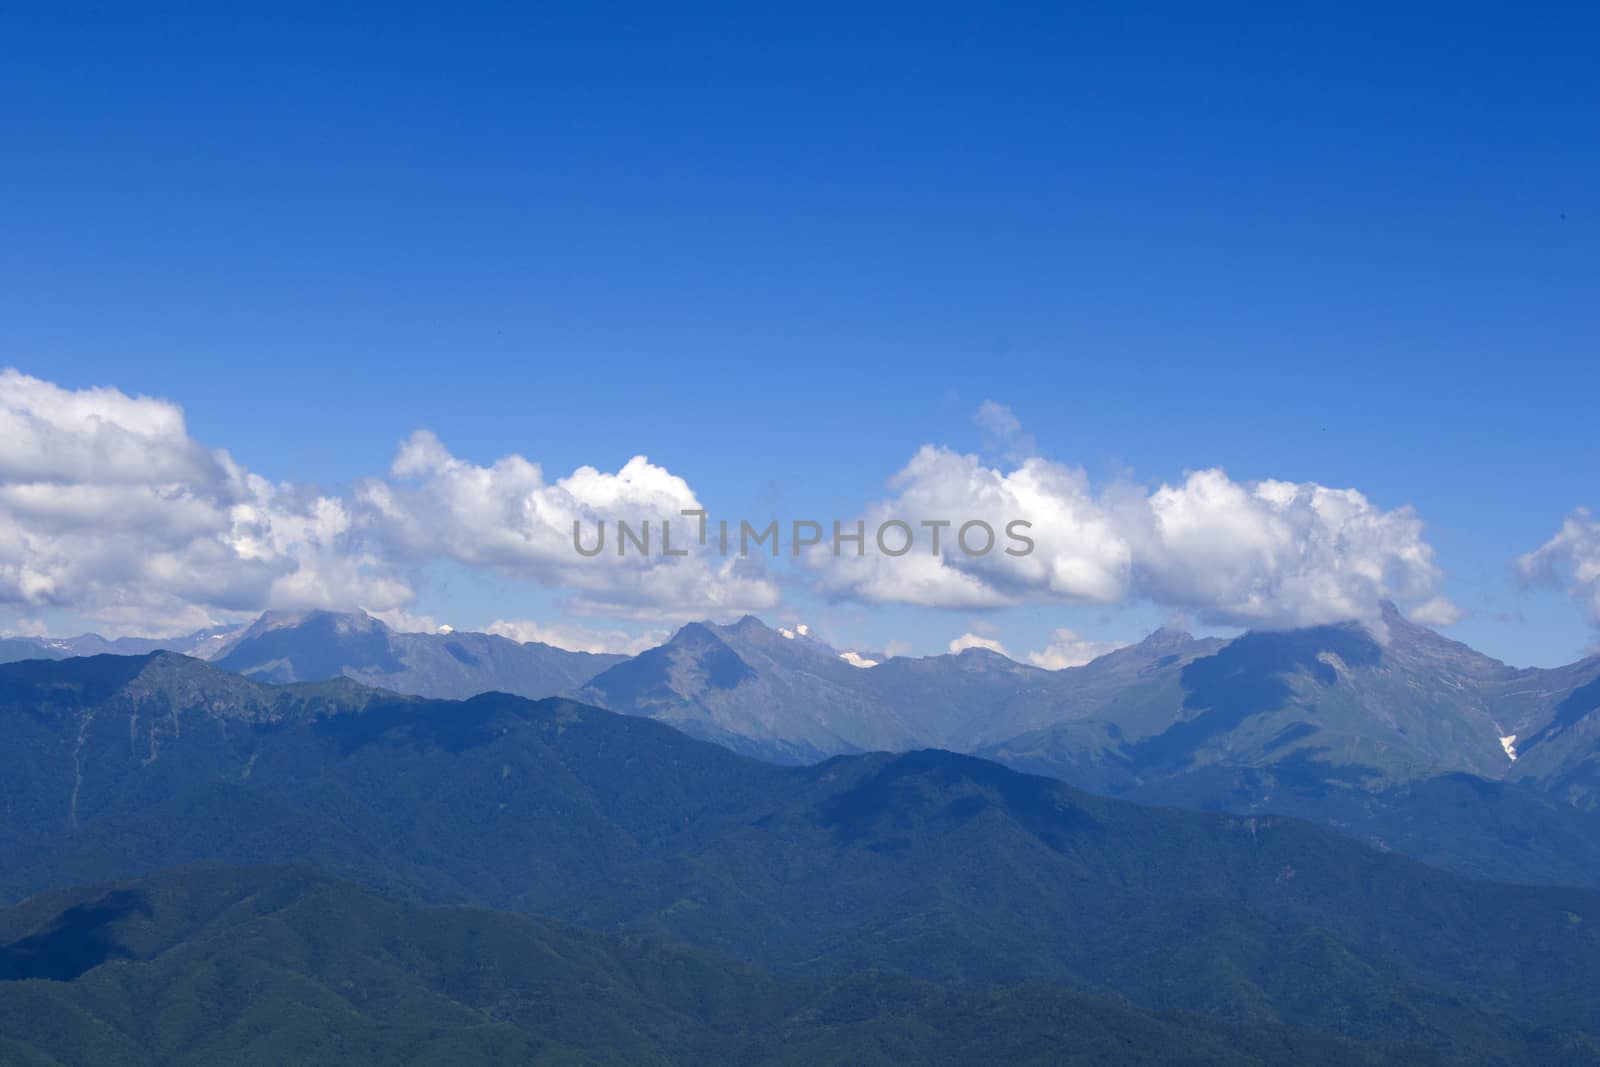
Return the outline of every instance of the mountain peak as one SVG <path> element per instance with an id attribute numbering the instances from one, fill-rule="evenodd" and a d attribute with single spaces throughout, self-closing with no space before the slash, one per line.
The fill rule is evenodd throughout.
<path id="1" fill-rule="evenodd" d="M 251 681 L 197 659 L 167 650 L 135 655 L 101 654 L 60 660 L 30 660 L 0 666 L 0 686 L 51 693 L 51 699 L 74 703 L 95 703 L 119 694 L 136 700 L 161 695 L 180 695 L 186 700 L 204 702 L 219 696 L 234 697 L 256 691 L 259 687 Z"/>
<path id="2" fill-rule="evenodd" d="M 1192 643 L 1196 640 L 1191 632 L 1177 628 L 1163 625 L 1152 631 L 1136 645 L 1148 648 L 1161 648 L 1185 645 Z"/>
<path id="3" fill-rule="evenodd" d="M 339 632 L 387 632 L 390 628 L 380 620 L 362 611 L 342 612 L 325 609 L 311 609 L 302 611 L 271 610 L 264 613 L 244 631 L 244 637 L 254 637 L 277 630 L 294 629 L 315 625 L 327 626 Z"/>
<path id="4" fill-rule="evenodd" d="M 188 698 L 212 696 L 236 696 L 243 692 L 253 692 L 259 688 L 258 684 L 207 662 L 177 652 L 158 651 L 133 659 L 142 660 L 142 664 L 124 689 L 131 697 L 158 693 L 181 693 Z"/>
<path id="5" fill-rule="evenodd" d="M 667 641 L 665 645 L 702 644 L 714 642 L 721 643 L 721 639 L 714 624 L 706 622 L 690 622 L 682 625 Z"/>
<path id="6" fill-rule="evenodd" d="M 1481 676 L 1496 676 L 1510 670 L 1504 663 L 1461 642 L 1446 636 L 1430 627 L 1407 618 L 1394 602 L 1386 600 L 1380 603 L 1381 629 L 1367 627 L 1390 655 L 1447 666 L 1451 669 Z"/>
<path id="7" fill-rule="evenodd" d="M 723 629 L 741 636 L 773 634 L 774 630 L 753 614 L 745 614 L 736 621 Z"/>
<path id="8" fill-rule="evenodd" d="M 963 649 L 955 655 L 957 660 L 969 664 L 985 666 L 991 666 L 1015 664 L 1015 660 L 1003 653 L 987 647 L 974 645 Z"/>

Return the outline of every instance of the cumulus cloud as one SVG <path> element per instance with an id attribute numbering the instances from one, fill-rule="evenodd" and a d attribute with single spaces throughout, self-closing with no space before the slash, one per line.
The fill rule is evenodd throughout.
<path id="1" fill-rule="evenodd" d="M 1563 587 L 1578 604 L 1589 622 L 1600 625 L 1600 522 L 1586 509 L 1580 508 L 1567 517 L 1558 531 L 1541 547 L 1518 558 L 1517 569 L 1527 582 Z"/>
<path id="2" fill-rule="evenodd" d="M 113 388 L 95 388 L 72 391 L 8 368 L 0 373 L 0 438 L 7 444 L 0 452 L 0 480 L 8 485 L 61 484 L 127 485 L 172 484 L 212 481 L 224 475 L 220 458 L 189 439 L 181 409 L 167 401 L 143 396 L 129 396 Z"/>
<path id="3" fill-rule="evenodd" d="M 440 557 L 565 589 L 571 593 L 569 606 L 581 613 L 650 620 L 733 615 L 770 609 L 779 599 L 778 587 L 753 559 L 713 559 L 692 540 L 697 527 L 680 513 L 702 507 L 685 481 L 639 455 L 613 474 L 585 465 L 564 478 L 548 481 L 539 464 L 512 454 L 483 467 L 453 456 L 433 434 L 419 430 L 400 447 L 388 479 L 371 479 L 359 485 L 355 498 L 392 557 L 419 562 Z M 618 520 L 637 532 L 650 525 L 650 552 L 619 553 Z M 574 523 L 579 524 L 585 548 L 593 548 L 604 529 L 604 551 L 587 559 L 574 548 Z M 687 557 L 662 553 L 662 520 L 672 520 L 673 552 L 689 549 Z"/>
<path id="4" fill-rule="evenodd" d="M 1411 601 L 1434 597 L 1442 575 L 1422 534 L 1422 524 L 1409 507 L 1383 511 L 1359 491 L 1283 481 L 1234 482 L 1219 468 L 1190 473 L 1180 486 L 1163 485 L 1138 505 L 1125 505 L 1123 512 L 1136 558 L 1137 592 L 1157 603 L 1196 610 L 1205 621 L 1248 626 L 1314 625 L 1349 619 L 1376 619 L 1383 599 Z"/>
<path id="5" fill-rule="evenodd" d="M 1111 514 L 1095 499 L 1083 471 L 1033 458 L 1009 473 L 985 466 L 978 457 L 925 445 L 889 483 L 893 496 L 868 508 L 865 521 L 867 532 L 864 555 L 847 546 L 842 554 L 834 557 L 832 542 L 816 547 L 809 556 L 824 590 L 853 595 L 868 601 L 969 608 L 1001 607 L 1017 603 L 1033 592 L 1071 600 L 1111 602 L 1125 595 L 1132 555 Z M 917 536 L 910 553 L 892 557 L 880 552 L 875 533 L 886 521 L 905 521 Z M 981 521 L 994 533 L 995 545 L 983 556 L 968 556 L 960 546 L 960 526 Z M 1007 548 L 1023 552 L 1023 543 L 1005 538 L 1007 525 L 1018 518 L 1032 524 L 1018 533 L 1035 539 L 1035 549 L 1027 556 L 1006 555 Z M 989 539 L 982 527 L 972 527 L 968 544 L 976 553 Z M 938 535 L 940 555 L 933 555 L 934 536 Z"/>
<path id="6" fill-rule="evenodd" d="M 1003 645 L 994 639 L 968 632 L 953 640 L 949 643 L 948 650 L 951 654 L 957 654 L 971 648 L 980 648 L 1009 656 Z"/>
<path id="7" fill-rule="evenodd" d="M 1028 654 L 1027 661 L 1033 665 L 1052 670 L 1082 666 L 1108 653 L 1127 646 L 1122 642 L 1087 640 L 1071 629 L 1060 628 L 1055 630 L 1049 643 L 1044 649 Z"/>
<path id="8" fill-rule="evenodd" d="M 1189 472 L 1181 481 L 1148 490 L 1120 483 L 1096 490 L 1083 469 L 1029 456 L 1004 470 L 947 449 L 925 445 L 889 483 L 889 496 L 867 507 L 865 551 L 819 546 L 807 556 L 824 592 L 871 602 L 966 608 L 1003 607 L 1037 600 L 1108 604 L 1140 599 L 1193 613 L 1207 623 L 1267 628 L 1312 625 L 1351 619 L 1378 620 L 1383 599 L 1431 603 L 1424 613 L 1442 617 L 1448 610 L 1437 589 L 1442 577 L 1417 516 L 1408 508 L 1382 509 L 1358 490 L 1273 480 L 1239 483 L 1217 468 Z M 884 553 L 871 533 L 893 519 L 920 531 L 912 552 L 900 556 Z M 955 527 L 978 520 L 1001 535 L 993 551 L 970 555 L 954 543 Z M 1025 519 L 1033 551 L 1017 557 L 1003 550 L 1026 548 L 1002 536 L 1011 522 Z M 924 522 L 949 521 L 938 556 Z M 990 411 L 984 418 L 1008 428 L 1001 415 Z"/>
<path id="9" fill-rule="evenodd" d="M 206 626 L 233 612 L 318 606 L 333 600 L 387 610 L 411 599 L 411 588 L 364 548 L 344 502 L 268 481 L 240 467 L 225 451 L 205 449 L 188 436 L 181 408 L 163 399 L 128 395 L 110 388 L 71 390 L 7 369 L 0 377 L 0 530 L 0 603 L 26 612 L 59 607 L 100 620 L 110 630 L 168 631 Z"/>
<path id="10" fill-rule="evenodd" d="M 0 605 L 27 617 L 53 608 L 83 617 L 107 632 L 170 632 L 204 627 L 267 609 L 364 609 L 403 628 L 434 629 L 434 620 L 409 612 L 415 598 L 409 575 L 419 565 L 443 558 L 565 588 L 576 611 L 655 620 L 738 614 L 772 607 L 778 588 L 753 561 L 660 555 L 659 522 L 699 503 L 685 481 L 639 455 L 614 473 L 586 467 L 550 482 L 536 463 L 512 454 L 483 467 L 455 458 L 432 433 L 418 432 L 402 444 L 386 477 L 367 479 L 345 498 L 268 480 L 189 437 L 182 409 L 169 401 L 103 388 L 72 390 L 7 369 L 0 382 Z M 652 555 L 580 557 L 572 546 L 572 521 L 608 523 L 613 541 L 618 518 L 656 528 Z M 592 632 L 572 638 L 579 644 L 618 644 L 618 636 Z"/>
<path id="11" fill-rule="evenodd" d="M 434 434 L 421 430 L 402 442 L 389 469 L 342 496 L 269 480 L 191 438 L 178 405 L 109 388 L 73 390 L 8 369 L 0 377 L 0 604 L 17 620 L 64 612 L 90 619 L 107 632 L 169 632 L 231 621 L 263 609 L 360 608 L 405 627 L 433 628 L 435 620 L 415 613 L 415 570 L 440 559 L 562 589 L 571 613 L 655 624 L 767 611 L 779 604 L 780 586 L 758 558 L 723 557 L 696 544 L 682 512 L 703 507 L 687 481 L 640 455 L 611 472 L 588 466 L 551 478 L 537 462 L 512 453 L 484 465 L 457 457 Z M 863 513 L 864 551 L 834 554 L 828 537 L 804 557 L 822 593 L 870 602 L 982 609 L 1042 601 L 1109 604 L 1141 599 L 1193 613 L 1204 622 L 1269 627 L 1374 617 L 1383 598 L 1414 605 L 1413 618 L 1442 623 L 1456 611 L 1438 591 L 1439 574 L 1420 522 L 1408 508 L 1384 510 L 1356 490 L 1280 481 L 1236 482 L 1220 469 L 1199 470 L 1152 490 L 1127 485 L 1095 486 L 1081 468 L 1041 458 L 1013 412 L 991 400 L 974 417 L 1008 458 L 1001 467 L 942 447 L 923 446 Z M 1525 574 L 1567 582 L 1600 620 L 1600 553 L 1595 520 L 1580 511 L 1548 545 L 1523 558 Z M 633 649 L 641 639 L 622 632 L 500 620 L 506 631 L 571 647 Z M 651 528 L 652 551 L 617 555 L 617 520 Z M 910 552 L 890 556 L 873 532 L 894 520 L 914 534 Z M 590 539 L 604 523 L 607 549 L 589 559 L 576 553 L 572 541 L 575 521 Z M 1064 664 L 1086 652 L 1061 635 L 1034 661 Z M 661 520 L 674 521 L 674 556 L 661 552 Z M 969 556 L 963 548 L 992 538 L 992 550 Z"/>

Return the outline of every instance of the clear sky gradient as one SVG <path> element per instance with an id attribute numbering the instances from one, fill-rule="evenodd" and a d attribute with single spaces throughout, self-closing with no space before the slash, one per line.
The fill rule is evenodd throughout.
<path id="1" fill-rule="evenodd" d="M 613 471 L 639 452 L 686 480 L 714 511 L 739 515 L 854 515 L 924 443 L 983 449 L 972 414 L 984 399 L 1008 404 L 1046 457 L 1152 486 L 1218 465 L 1239 481 L 1273 478 L 1358 488 L 1383 508 L 1415 507 L 1465 618 L 1451 634 L 1518 664 L 1569 661 L 1596 641 L 1578 606 L 1559 589 L 1523 589 L 1511 567 L 1581 505 L 1599 509 L 1600 10 L 1588 5 L 1233 5 L 445 6 L 215 8 L 208 14 L 12 3 L 0 20 L 0 363 L 71 389 L 108 384 L 182 404 L 190 434 L 269 478 L 339 489 L 388 467 L 401 440 L 420 427 L 479 464 L 517 451 L 560 476 L 585 463 Z M 981 625 L 1015 651 L 1039 648 L 1054 627 L 1125 641 L 1165 618 L 1161 605 L 970 612 L 836 603 L 796 590 L 777 616 L 820 618 L 852 645 L 932 650 Z M 417 608 L 458 625 L 560 613 L 562 592 L 437 564 Z"/>

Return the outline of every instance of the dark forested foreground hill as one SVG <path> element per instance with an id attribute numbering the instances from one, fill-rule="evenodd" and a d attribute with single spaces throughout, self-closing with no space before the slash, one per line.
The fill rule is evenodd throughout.
<path id="1" fill-rule="evenodd" d="M 1253 1025 L 1284 1025 L 1367 1042 L 1404 1043 L 1451 1055 L 1537 1062 L 1556 1049 L 1585 1049 L 1600 1030 L 1600 892 L 1471 882 L 1289 819 L 1164 811 L 1106 799 L 974 758 L 936 751 L 845 757 L 802 769 L 758 763 L 649 721 L 558 700 L 536 702 L 494 693 L 463 702 L 405 699 L 344 683 L 265 687 L 178 655 L 15 664 L 0 669 L 1 892 L 9 898 L 197 862 L 304 863 L 403 897 L 538 913 L 618 935 L 644 932 L 718 952 L 796 979 L 881 971 L 958 984 L 1052 983 L 1123 998 L 1141 1011 L 1190 1012 Z"/>
<path id="2" fill-rule="evenodd" d="M 1364 1045 L 1280 1027 L 1147 1012 L 1109 1000 L 1050 986 L 950 987 L 882 973 L 780 979 L 746 965 L 651 939 L 611 938 L 540 920 L 484 910 L 425 908 L 384 898 L 302 869 L 214 869 L 176 871 L 132 882 L 52 894 L 0 913 L 0 1063 L 115 1067 L 120 1064 L 653 1064 L 1264 1064 L 1418 1063 L 1436 1058 L 1425 1050 Z M 1576 1060 L 1581 1043 L 1541 1044 L 1544 1054 Z"/>

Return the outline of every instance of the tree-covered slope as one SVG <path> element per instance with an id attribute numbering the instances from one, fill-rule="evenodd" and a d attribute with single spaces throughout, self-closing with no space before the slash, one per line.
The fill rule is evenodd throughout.
<path id="1" fill-rule="evenodd" d="M 1403 1063 L 1427 1057 L 1420 1050 L 1362 1046 L 1272 1026 L 1246 1026 L 1150 1012 L 1054 987 L 943 987 L 880 973 L 781 980 L 745 965 L 650 939 L 615 939 L 507 913 L 402 904 L 301 869 L 191 869 L 120 884 L 50 894 L 0 913 L 0 1060 L 9 1064 L 388 1064 L 526 1063 L 555 1064 L 967 1064 L 980 1062 L 1114 1064 Z"/>

